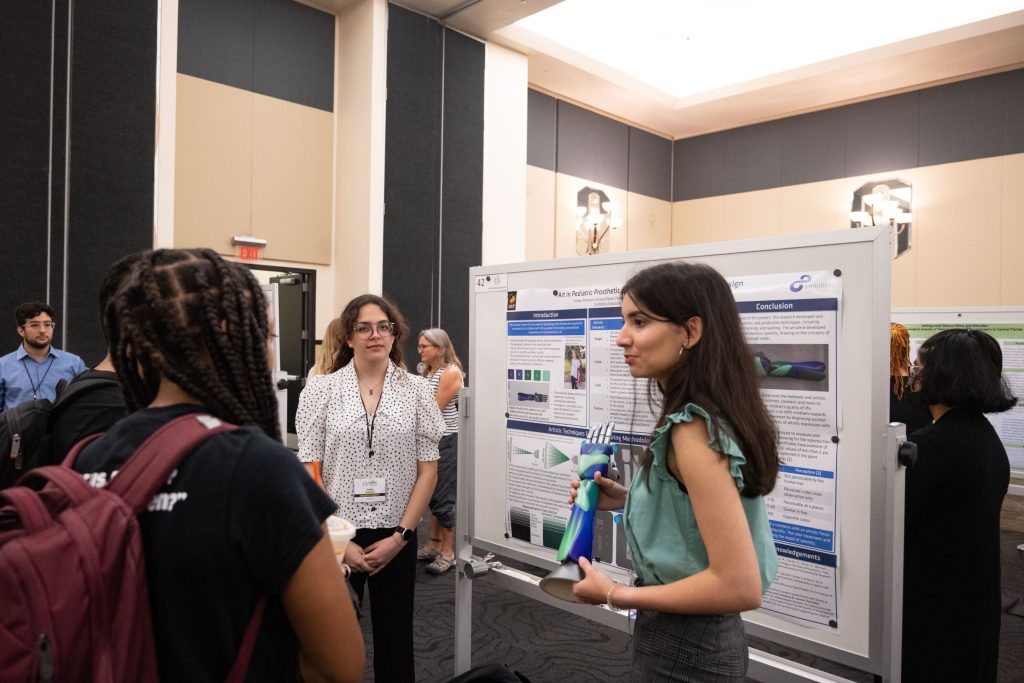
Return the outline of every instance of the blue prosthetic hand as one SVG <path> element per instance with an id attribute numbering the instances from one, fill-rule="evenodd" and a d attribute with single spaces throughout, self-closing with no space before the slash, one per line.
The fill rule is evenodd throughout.
<path id="1" fill-rule="evenodd" d="M 586 440 L 581 444 L 577 470 L 580 481 L 575 500 L 556 558 L 560 562 L 570 559 L 577 563 L 580 557 L 592 558 L 594 527 L 594 520 L 597 509 L 599 489 L 594 479 L 595 473 L 600 472 L 603 477 L 608 477 L 614 456 L 618 450 L 618 446 L 611 444 L 611 436 L 614 425 L 613 421 L 603 425 L 592 427 Z"/>

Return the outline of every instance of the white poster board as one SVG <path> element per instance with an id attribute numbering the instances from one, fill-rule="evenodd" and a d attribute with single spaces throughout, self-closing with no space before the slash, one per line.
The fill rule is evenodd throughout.
<path id="1" fill-rule="evenodd" d="M 614 418 L 626 482 L 631 474 L 632 444 L 639 447 L 651 424 L 645 395 L 624 369 L 614 346 L 619 288 L 635 271 L 658 262 L 679 259 L 706 263 L 718 269 L 732 284 L 751 349 L 778 362 L 791 361 L 805 366 L 804 377 L 767 377 L 761 391 L 779 424 L 784 467 L 770 504 L 783 569 L 762 610 L 744 615 L 749 633 L 878 674 L 883 670 L 883 642 L 891 638 L 891 624 L 883 622 L 892 593 L 885 567 L 885 544 L 897 514 L 885 497 L 895 469 L 886 454 L 890 248 L 888 231 L 864 229 L 471 269 L 470 358 L 473 375 L 468 451 L 470 461 L 460 465 L 460 479 L 467 477 L 468 525 L 472 546 L 550 570 L 567 511 L 564 501 L 579 443 L 589 424 Z M 594 550 L 610 570 L 629 568 L 620 526 L 611 517 L 599 526 Z"/>

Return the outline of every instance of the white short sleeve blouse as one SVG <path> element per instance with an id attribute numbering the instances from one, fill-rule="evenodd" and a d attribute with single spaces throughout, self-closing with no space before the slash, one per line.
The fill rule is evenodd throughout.
<path id="1" fill-rule="evenodd" d="M 311 377 L 301 394 L 296 415 L 296 428 L 299 441 L 299 459 L 304 462 L 322 461 L 321 475 L 325 489 L 339 507 L 339 514 L 359 528 L 389 528 L 398 525 L 405 510 L 417 477 L 417 461 L 438 460 L 438 442 L 446 426 L 427 380 L 410 374 L 390 363 L 375 415 L 366 413 L 361 399 L 354 364 L 350 363 L 334 373 Z M 354 496 L 356 479 L 384 478 L 386 495 L 384 502 L 356 502 Z"/>

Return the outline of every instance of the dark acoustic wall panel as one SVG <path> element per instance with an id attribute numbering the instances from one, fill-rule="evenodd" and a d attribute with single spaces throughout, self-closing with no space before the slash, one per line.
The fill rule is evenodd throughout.
<path id="1" fill-rule="evenodd" d="M 920 120 L 918 164 L 924 166 L 1000 155 L 1003 141 L 1003 93 L 1004 77 L 1000 75 L 968 80 L 920 91 Z"/>
<path id="2" fill-rule="evenodd" d="M 527 164 L 551 171 L 556 171 L 557 131 L 557 100 L 550 96 L 532 89 L 528 89 L 528 111 L 527 124 L 528 128 L 527 151 Z"/>
<path id="3" fill-rule="evenodd" d="M 784 186 L 844 177 L 846 144 L 845 135 L 845 112 L 840 109 L 832 109 L 780 120 L 781 145 L 780 184 Z"/>
<path id="4" fill-rule="evenodd" d="M 725 136 L 720 132 L 675 141 L 673 148 L 673 202 L 729 193 L 729 183 L 725 173 Z"/>
<path id="5" fill-rule="evenodd" d="M 1024 152 L 1024 68 L 1013 71 L 915 91 L 766 123 L 675 141 L 673 148 L 673 201 L 677 201 L 926 166 Z"/>
<path id="6" fill-rule="evenodd" d="M 629 127 L 625 124 L 563 101 L 557 101 L 558 112 L 557 149 L 556 171 L 623 189 L 627 188 L 628 163 Z"/>
<path id="7" fill-rule="evenodd" d="M 383 248 L 383 293 L 400 308 L 407 319 L 413 335 L 436 320 L 439 213 L 442 63 L 442 29 L 435 20 L 389 4 L 387 55 L 387 93 L 385 160 L 385 206 Z M 404 346 L 407 365 L 413 369 L 418 361 L 415 351 L 416 340 L 412 337 Z"/>
<path id="8" fill-rule="evenodd" d="M 630 126 L 629 130 L 628 167 L 628 191 L 667 201 L 671 200 L 671 168 L 672 142 L 666 139 Z"/>
<path id="9" fill-rule="evenodd" d="M 253 63 L 255 12 L 255 0 L 179 0 L 178 21 L 177 72 L 249 91 L 253 90 Z"/>
<path id="10" fill-rule="evenodd" d="M 0 139 L 4 150 L 0 161 L 0 192 L 3 198 L 0 213 L 0 233 L 4 242 L 0 252 L 0 356 L 15 348 L 20 341 L 16 328 L 14 309 L 20 302 L 46 299 L 47 251 L 50 147 L 51 47 L 52 4 L 48 2 L 1 2 L 0 7 L 0 90 Z M 57 57 L 63 66 L 66 41 L 58 34 Z M 57 104 L 61 112 L 59 145 L 63 146 L 63 97 Z M 57 3 L 61 19 L 66 13 L 66 8 Z"/>
<path id="11" fill-rule="evenodd" d="M 258 93 L 326 111 L 333 111 L 335 16 L 291 0 L 255 0 L 255 33 L 253 59 L 253 90 Z"/>
<path id="12" fill-rule="evenodd" d="M 1003 74 L 1004 93 L 1003 140 L 1002 154 L 1011 154 L 1024 153 L 1024 69 Z"/>
<path id="13" fill-rule="evenodd" d="M 920 122 L 920 91 L 858 103 L 843 108 L 846 114 L 846 162 L 845 177 L 916 167 L 918 163 L 918 134 Z"/>
<path id="14" fill-rule="evenodd" d="M 781 127 L 777 121 L 725 131 L 725 175 L 737 192 L 754 191 L 778 186 L 780 179 L 781 147 Z"/>
<path id="15" fill-rule="evenodd" d="M 207 80 L 326 111 L 333 111 L 335 19 L 333 15 L 292 0 L 179 0 L 178 72 Z"/>
<path id="16" fill-rule="evenodd" d="M 68 258 L 68 349 L 80 355 L 90 364 L 100 361 L 106 351 L 98 320 L 97 291 L 108 266 L 121 255 L 152 247 L 154 219 L 154 172 L 157 26 L 158 0 L 136 0 L 128 4 L 117 0 L 92 0 L 75 4 L 73 34 L 72 89 Z"/>
<path id="17" fill-rule="evenodd" d="M 469 268 L 481 264 L 482 246 L 482 211 L 484 132 L 484 74 L 485 52 L 483 43 L 446 28 L 444 58 L 444 98 L 441 235 L 441 287 L 439 323 L 449 334 L 461 359 L 468 364 L 469 326 Z"/>

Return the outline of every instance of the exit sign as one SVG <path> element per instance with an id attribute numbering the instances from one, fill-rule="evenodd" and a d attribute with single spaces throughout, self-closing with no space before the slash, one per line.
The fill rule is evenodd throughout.
<path id="1" fill-rule="evenodd" d="M 244 261 L 255 261 L 259 260 L 260 248 L 255 246 L 243 246 L 245 245 L 239 247 L 240 251 L 239 254 L 239 258 Z"/>

